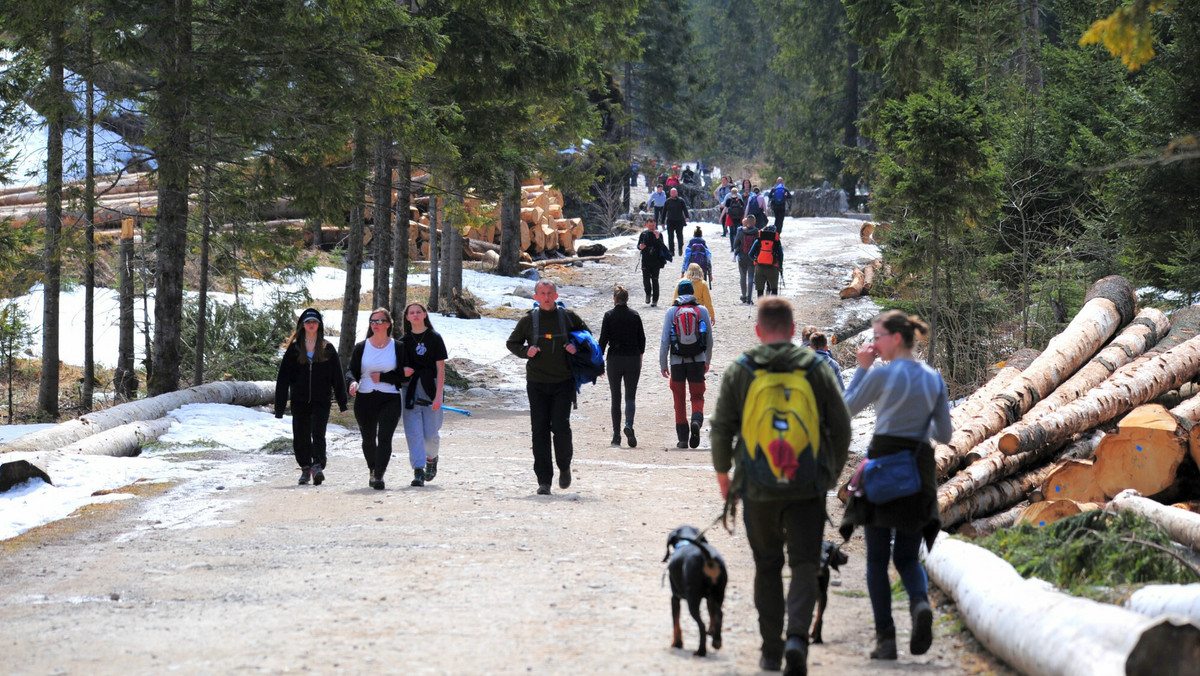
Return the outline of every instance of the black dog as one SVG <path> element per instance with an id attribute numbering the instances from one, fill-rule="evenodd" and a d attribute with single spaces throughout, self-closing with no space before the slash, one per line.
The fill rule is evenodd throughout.
<path id="1" fill-rule="evenodd" d="M 715 651 L 721 648 L 722 605 L 727 582 L 726 566 L 721 556 L 696 529 L 690 526 L 681 526 L 670 533 L 664 562 L 670 559 L 668 567 L 672 594 L 671 604 L 673 623 L 673 648 L 683 648 L 683 641 L 680 620 L 681 599 L 686 599 L 691 616 L 695 619 L 700 633 L 699 647 L 693 655 L 701 657 L 706 655 L 706 629 L 700 614 L 700 603 L 702 599 L 706 600 L 710 619 L 710 626 L 707 632 L 712 636 L 712 646 Z"/>
<path id="2" fill-rule="evenodd" d="M 823 616 L 828 602 L 828 588 L 830 580 L 830 569 L 840 571 L 839 566 L 847 563 L 848 559 L 847 555 L 840 550 L 840 546 L 828 540 L 823 542 L 818 576 L 819 594 L 815 624 L 811 633 L 810 640 L 811 644 L 823 644 L 821 633 L 823 624 Z"/>

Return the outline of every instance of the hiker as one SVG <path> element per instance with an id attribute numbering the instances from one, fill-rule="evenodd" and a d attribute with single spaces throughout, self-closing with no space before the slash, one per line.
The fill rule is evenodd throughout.
<path id="1" fill-rule="evenodd" d="M 722 176 L 720 183 L 713 191 L 714 200 L 719 207 L 722 218 L 721 222 L 724 224 L 723 216 L 724 210 L 724 202 L 729 195 L 732 187 L 732 182 L 729 176 Z M 723 227 L 722 235 L 726 235 L 725 228 Z"/>
<path id="2" fill-rule="evenodd" d="M 659 276 L 661 269 L 674 257 L 663 241 L 661 233 L 656 229 L 654 222 L 646 221 L 646 228 L 639 237 L 637 244 L 641 257 L 640 263 L 645 294 L 646 304 L 657 308 L 660 293 Z"/>
<path id="3" fill-rule="evenodd" d="M 712 459 L 722 497 L 729 501 L 742 498 L 746 534 L 755 562 L 754 603 L 758 612 L 761 641 L 760 669 L 777 672 L 786 657 L 786 675 L 807 674 L 808 631 L 819 593 L 818 576 L 821 556 L 827 491 L 834 488 L 847 457 L 850 440 L 850 416 L 828 369 L 818 367 L 814 353 L 791 343 L 795 328 L 792 306 L 787 300 L 771 296 L 758 304 L 756 332 L 762 344 L 746 351 L 723 375 L 711 422 Z M 785 597 L 782 576 L 786 550 L 791 582 Z M 821 430 L 814 438 L 808 436 L 809 430 Z"/>
<path id="4" fill-rule="evenodd" d="M 780 241 L 772 226 L 768 226 L 759 231 L 759 236 L 748 254 L 755 264 L 755 281 L 756 297 L 762 298 L 764 287 L 769 295 L 777 295 L 780 277 L 783 265 L 783 253 Z"/>
<path id="5" fill-rule="evenodd" d="M 654 219 L 656 226 L 660 226 L 664 223 L 663 216 L 663 207 L 666 201 L 667 197 L 661 182 L 656 185 L 654 192 L 649 195 L 648 202 L 649 206 L 653 208 L 654 214 Z"/>
<path id="6" fill-rule="evenodd" d="M 679 169 L 677 164 L 673 164 L 665 179 L 664 183 L 667 189 L 669 190 L 677 188 L 680 184 Z"/>
<path id="7" fill-rule="evenodd" d="M 844 391 L 844 385 L 841 374 L 841 368 L 838 362 L 833 357 L 829 349 L 828 337 L 822 332 L 814 329 L 810 335 L 808 347 L 812 349 L 819 359 L 829 366 L 833 373 L 840 392 Z"/>
<path id="8" fill-rule="evenodd" d="M 738 229 L 734 241 L 735 257 L 738 264 L 741 302 L 745 304 L 753 304 L 753 298 L 755 287 L 755 272 L 756 264 L 751 252 L 758 239 L 759 230 L 753 217 L 746 216 L 742 221 L 742 225 Z"/>
<path id="9" fill-rule="evenodd" d="M 340 411 L 347 411 L 347 392 L 339 358 L 335 347 L 324 338 L 323 320 L 320 312 L 314 308 L 307 308 L 299 316 L 295 330 L 289 339 L 279 366 L 275 391 L 274 413 L 276 418 L 282 418 L 289 397 L 291 401 L 294 456 L 301 470 L 298 485 L 308 484 L 311 478 L 314 485 L 321 485 L 325 478 L 323 470 L 326 466 L 326 432 L 332 401 L 336 397 Z"/>
<path id="10" fill-rule="evenodd" d="M 782 177 L 778 177 L 776 183 L 769 192 L 769 205 L 774 215 L 775 219 L 774 225 L 777 233 L 782 234 L 783 222 L 787 207 L 787 201 L 791 198 L 792 194 L 787 188 Z"/>
<path id="11" fill-rule="evenodd" d="M 402 413 L 402 422 L 409 453 L 409 460 L 414 472 L 412 486 L 419 487 L 434 479 L 437 473 L 440 443 L 440 431 L 445 413 L 442 409 L 445 379 L 445 361 L 448 357 L 443 337 L 432 328 L 426 306 L 419 302 L 411 302 L 405 308 L 402 323 L 404 331 L 401 341 L 405 351 L 406 365 L 404 372 L 409 379 L 404 395 L 404 409 Z"/>
<path id="12" fill-rule="evenodd" d="M 703 418 L 705 383 L 704 378 L 711 362 L 713 345 L 711 315 L 705 307 L 699 305 L 694 293 L 693 283 L 685 278 L 677 286 L 678 296 L 665 317 L 660 344 L 659 360 L 662 376 L 669 379 L 673 398 L 678 448 L 698 448 L 700 441 L 700 431 Z M 685 388 L 693 406 L 689 425 L 685 396 Z"/>
<path id="13" fill-rule="evenodd" d="M 678 196 L 677 188 L 671 188 L 668 197 L 663 207 L 663 216 L 668 234 L 668 248 L 682 256 L 684 246 L 683 235 L 683 229 L 689 219 L 688 207 L 685 201 Z M 676 251 L 676 240 L 679 245 Z"/>
<path id="14" fill-rule="evenodd" d="M 354 346 L 348 370 L 350 376 L 349 393 L 355 397 L 354 413 L 362 439 L 362 449 L 369 472 L 368 486 L 376 490 L 385 490 L 384 478 L 392 453 L 392 438 L 402 415 L 403 397 L 399 389 L 404 383 L 405 354 L 399 342 L 392 338 L 392 315 L 388 309 L 380 307 L 370 312 L 367 338 Z"/>
<path id="15" fill-rule="evenodd" d="M 723 235 L 727 234 L 730 238 L 731 246 L 731 251 L 737 251 L 734 242 L 737 229 L 744 219 L 746 205 L 738 188 L 733 187 L 722 204 L 722 219 Z"/>
<path id="16" fill-rule="evenodd" d="M 599 344 L 601 351 L 606 353 L 606 374 L 610 384 L 612 425 L 613 433 L 611 445 L 620 446 L 622 430 L 631 449 L 637 446 L 634 425 L 636 406 L 635 400 L 646 343 L 646 339 L 641 318 L 636 311 L 628 308 L 628 291 L 618 284 L 613 291 L 614 308 L 605 313 L 602 322 Z M 625 415 L 622 427 L 622 384 L 625 390 L 624 407 Z"/>
<path id="17" fill-rule="evenodd" d="M 630 171 L 630 187 L 636 188 L 637 186 L 639 170 L 640 170 L 638 159 L 633 158 L 631 162 Z"/>
<path id="18" fill-rule="evenodd" d="M 754 186 L 751 193 L 745 197 L 746 201 L 746 213 L 755 217 L 757 225 L 761 230 L 767 228 L 767 219 L 765 211 L 766 207 L 766 200 L 761 194 L 759 186 Z"/>
<path id="19" fill-rule="evenodd" d="M 866 582 L 874 616 L 876 643 L 870 658 L 893 660 L 897 658 L 895 627 L 891 611 L 892 594 L 887 561 L 892 560 L 908 595 L 912 625 L 909 650 L 914 656 L 926 653 L 932 642 L 932 610 L 928 601 L 927 576 L 917 557 L 922 538 L 931 549 L 941 526 L 936 490 L 934 451 L 928 439 L 946 443 L 952 436 L 946 385 L 938 371 L 916 359 L 912 352 L 916 335 L 928 336 L 928 326 L 920 319 L 893 309 L 873 319 L 873 340 L 863 345 L 856 354 L 858 367 L 844 395 L 851 416 L 873 404 L 877 420 L 866 456 L 872 461 L 901 453 L 915 453 L 915 467 L 920 480 L 917 492 L 876 504 L 863 495 L 851 495 L 839 531 L 848 540 L 855 526 L 863 526 L 866 545 Z M 872 369 L 877 358 L 886 364 Z"/>
<path id="20" fill-rule="evenodd" d="M 576 400 L 575 378 L 567 360 L 567 354 L 573 354 L 578 350 L 570 340 L 570 332 L 589 329 L 586 324 L 575 312 L 557 306 L 557 286 L 553 281 L 542 279 L 536 283 L 534 297 L 538 305 L 518 321 L 505 344 L 511 353 L 526 360 L 527 395 L 529 400 L 535 475 L 538 483 L 537 495 L 550 495 L 555 464 L 559 470 L 559 487 L 564 490 L 570 487 L 572 480 L 570 466 L 573 455 L 572 432 L 570 425 L 570 411 Z M 553 438 L 553 460 L 550 452 Z"/>
<path id="21" fill-rule="evenodd" d="M 680 281 L 688 281 L 692 283 L 692 293 L 696 298 L 697 302 L 708 310 L 710 318 L 715 325 L 715 312 L 710 289 L 704 280 L 704 276 L 698 265 L 693 264 L 685 271 L 683 276 Z M 681 294 L 679 290 L 679 284 L 677 283 L 674 292 L 672 302 L 678 298 Z"/>
<path id="22" fill-rule="evenodd" d="M 696 264 L 703 270 L 705 280 L 711 284 L 712 276 L 711 254 L 703 237 L 702 227 L 697 226 L 694 231 L 692 239 L 687 242 L 681 273 L 685 273 L 691 264 Z"/>
<path id="23" fill-rule="evenodd" d="M 810 347 L 810 339 L 813 334 L 819 330 L 815 325 L 806 325 L 801 332 L 801 347 Z"/>

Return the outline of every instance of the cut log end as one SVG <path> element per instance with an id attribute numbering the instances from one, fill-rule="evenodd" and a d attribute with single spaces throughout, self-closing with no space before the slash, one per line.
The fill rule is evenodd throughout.
<path id="1" fill-rule="evenodd" d="M 1176 676 L 1195 675 L 1200 664 L 1200 628 L 1181 618 L 1163 618 L 1158 624 L 1143 631 L 1140 637 L 1126 661 L 1125 672 L 1128 676 Z M 1164 660 L 1163 655 L 1171 655 L 1172 659 Z"/>
<path id="2" fill-rule="evenodd" d="M 1109 300 L 1115 305 L 1121 316 L 1121 325 L 1127 324 L 1133 320 L 1136 313 L 1137 299 L 1135 291 L 1126 279 L 1118 275 L 1113 275 L 1098 280 L 1089 288 L 1084 302 L 1097 298 L 1104 298 Z"/>

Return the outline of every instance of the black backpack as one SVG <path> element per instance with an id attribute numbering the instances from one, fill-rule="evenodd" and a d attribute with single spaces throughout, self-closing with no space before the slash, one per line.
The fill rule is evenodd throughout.
<path id="1" fill-rule="evenodd" d="M 727 202 L 726 212 L 729 217 L 735 224 L 741 222 L 745 214 L 745 203 L 739 198 L 734 198 Z"/>

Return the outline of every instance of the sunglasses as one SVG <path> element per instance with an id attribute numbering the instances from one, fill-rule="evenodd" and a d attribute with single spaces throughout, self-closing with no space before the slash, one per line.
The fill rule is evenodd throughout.
<path id="1" fill-rule="evenodd" d="M 388 320 L 384 319 L 370 319 L 369 322 L 371 324 L 377 325 L 381 324 L 385 324 L 389 323 Z"/>

